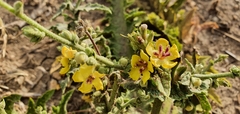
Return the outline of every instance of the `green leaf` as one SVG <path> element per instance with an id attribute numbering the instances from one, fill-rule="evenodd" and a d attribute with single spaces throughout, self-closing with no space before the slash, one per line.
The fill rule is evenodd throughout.
<path id="1" fill-rule="evenodd" d="M 4 108 L 5 108 L 6 104 L 4 98 L 0 103 L 0 114 L 7 114 Z"/>
<path id="2" fill-rule="evenodd" d="M 35 110 L 35 103 L 33 99 L 31 98 L 29 98 L 28 107 L 27 114 L 37 114 Z"/>
<path id="3" fill-rule="evenodd" d="M 174 82 L 175 84 L 179 79 L 182 74 L 186 71 L 187 67 L 178 67 L 174 75 L 174 80 L 173 78 Z"/>
<path id="4" fill-rule="evenodd" d="M 150 23 L 155 26 L 160 30 L 163 30 L 164 28 L 164 22 L 166 22 L 162 19 L 160 19 L 160 17 L 154 13 L 149 13 L 151 14 L 147 14 L 149 15 L 147 16 Z"/>
<path id="5" fill-rule="evenodd" d="M 85 6 L 80 6 L 75 9 L 76 10 L 83 11 L 87 11 L 88 12 L 94 10 L 101 10 L 106 12 L 112 14 L 112 11 L 107 7 L 103 5 L 96 3 L 92 4 L 88 4 Z"/>
<path id="6" fill-rule="evenodd" d="M 178 114 L 178 112 L 179 112 L 177 107 L 175 106 L 174 106 L 173 102 L 174 100 L 172 98 L 168 97 L 167 96 L 164 102 L 163 102 L 161 107 L 160 112 L 159 114 Z"/>
<path id="7" fill-rule="evenodd" d="M 18 1 L 14 3 L 14 11 L 15 15 L 18 15 L 23 13 L 23 6 L 24 6 L 22 2 L 20 1 Z"/>
<path id="8" fill-rule="evenodd" d="M 105 31 L 106 31 L 111 33 L 111 37 L 109 38 L 111 41 L 110 48 L 112 49 L 113 55 L 117 58 L 119 58 L 123 56 L 126 57 L 131 57 L 133 51 L 129 43 L 128 39 L 125 38 L 121 35 L 127 35 L 131 30 L 132 32 L 133 27 L 128 25 L 132 25 L 131 24 L 127 24 L 124 13 L 125 13 L 124 4 L 124 0 L 112 0 L 112 15 L 109 16 L 110 26 L 106 27 Z"/>
<path id="9" fill-rule="evenodd" d="M 187 71 L 185 72 L 181 75 L 179 79 L 181 81 L 178 81 L 180 84 L 188 86 L 190 85 L 191 76 L 191 72 Z"/>
<path id="10" fill-rule="evenodd" d="M 182 91 L 178 84 L 173 84 L 172 87 L 171 92 L 171 96 L 170 94 L 171 98 L 172 98 L 176 100 L 178 100 L 187 99 L 187 95 Z"/>
<path id="11" fill-rule="evenodd" d="M 54 90 L 50 90 L 46 92 L 39 98 L 38 99 L 36 102 L 36 106 L 35 107 L 41 106 L 43 109 L 44 110 L 46 110 L 46 103 L 49 99 L 50 101 L 50 99 L 54 93 L 56 91 Z"/>
<path id="12" fill-rule="evenodd" d="M 19 101 L 21 97 L 21 96 L 16 94 L 12 94 L 12 95 L 5 97 L 4 99 L 6 103 L 5 108 L 5 112 L 6 110 L 7 114 L 15 114 L 16 112 L 14 109 L 14 103 Z"/>
<path id="13" fill-rule="evenodd" d="M 62 4 L 55 15 L 51 18 L 51 21 L 62 14 L 64 11 L 64 10 L 68 8 L 68 6 L 72 3 L 68 1 L 64 3 L 62 3 Z"/>
<path id="14" fill-rule="evenodd" d="M 226 87 L 232 87 L 232 85 L 230 81 L 225 78 L 217 78 L 216 80 L 218 84 L 223 86 Z"/>
<path id="15" fill-rule="evenodd" d="M 74 91 L 75 90 L 71 90 L 66 93 L 67 94 L 62 95 L 62 97 L 59 105 L 55 107 L 52 107 L 52 108 L 54 112 L 54 114 L 67 114 L 67 104 L 71 97 Z"/>
<path id="16" fill-rule="evenodd" d="M 161 81 L 161 83 L 163 87 L 164 92 L 166 93 L 166 97 L 169 97 L 171 89 L 171 79 L 172 81 L 171 77 L 170 72 L 167 72 L 162 70 L 158 70 L 160 79 Z M 160 84 L 159 82 L 158 84 Z"/>
<path id="17" fill-rule="evenodd" d="M 208 100 L 208 99 L 204 93 L 200 93 L 202 94 L 195 94 L 195 95 L 200 103 L 202 108 L 205 112 L 207 112 L 211 110 L 211 105 Z"/>
<path id="18" fill-rule="evenodd" d="M 166 94 L 164 87 L 160 78 L 161 77 L 155 77 L 155 80 L 154 80 L 158 90 L 159 90 L 159 92 L 163 94 L 165 96 L 167 96 L 167 92 Z"/>
<path id="19" fill-rule="evenodd" d="M 23 34 L 28 37 L 29 37 L 31 42 L 35 42 L 36 43 L 42 40 L 45 36 L 45 32 L 43 32 L 36 28 L 32 26 L 26 26 L 22 28 Z"/>
<path id="20" fill-rule="evenodd" d="M 170 40 L 171 45 L 175 44 L 178 48 L 178 51 L 181 51 L 183 46 L 179 41 L 178 38 L 180 34 L 180 32 L 178 27 L 170 27 L 162 31 L 168 36 L 169 42 Z"/>

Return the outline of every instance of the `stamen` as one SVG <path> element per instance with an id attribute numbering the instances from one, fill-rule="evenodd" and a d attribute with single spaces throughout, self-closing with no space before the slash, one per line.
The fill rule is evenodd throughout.
<path id="1" fill-rule="evenodd" d="M 93 83 L 92 82 L 95 78 L 94 77 L 90 75 L 87 80 L 87 83 L 89 84 Z"/>
<path id="2" fill-rule="evenodd" d="M 159 49 L 159 54 L 163 53 L 162 52 L 162 46 L 160 44 Z"/>
<path id="3" fill-rule="evenodd" d="M 169 51 L 169 46 L 168 46 L 165 51 L 165 53 L 168 53 Z"/>
<path id="4" fill-rule="evenodd" d="M 158 56 L 160 55 L 156 52 L 152 53 L 156 56 Z"/>

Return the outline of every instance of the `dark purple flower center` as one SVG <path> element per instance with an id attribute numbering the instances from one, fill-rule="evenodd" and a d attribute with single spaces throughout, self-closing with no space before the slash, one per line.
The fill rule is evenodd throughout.
<path id="1" fill-rule="evenodd" d="M 168 46 L 164 51 L 162 46 L 161 44 L 158 48 L 158 52 L 156 52 L 152 53 L 160 59 L 164 59 L 166 57 L 170 56 L 170 47 Z"/>

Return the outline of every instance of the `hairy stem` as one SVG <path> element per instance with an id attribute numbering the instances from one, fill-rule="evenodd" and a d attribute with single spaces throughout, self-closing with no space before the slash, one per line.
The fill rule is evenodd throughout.
<path id="1" fill-rule="evenodd" d="M 114 75 L 114 80 L 113 87 L 110 97 L 109 106 L 110 106 L 108 110 L 110 111 L 111 110 L 115 100 L 115 98 L 117 94 L 119 87 L 118 82 L 117 84 L 118 78 L 118 76 L 116 75 Z"/>
<path id="2" fill-rule="evenodd" d="M 37 23 L 37 22 L 30 18 L 26 15 L 25 14 L 20 12 L 21 13 L 15 13 L 15 9 L 11 6 L 2 0 L 0 0 L 0 6 L 2 7 L 16 16 L 25 21 L 29 24 L 33 26 L 43 32 L 45 32 L 46 35 L 55 40 L 61 43 L 69 46 L 81 51 L 85 51 L 85 48 L 78 44 L 75 44 L 68 40 L 62 37 L 61 37 L 54 33 L 50 31 L 41 25 Z M 123 68 L 120 65 L 116 64 L 115 64 L 110 60 L 102 56 L 98 55 L 95 55 L 96 59 L 105 64 L 111 67 L 119 68 Z"/>
<path id="3" fill-rule="evenodd" d="M 120 113 L 122 110 L 123 109 L 127 107 L 128 106 L 130 106 L 128 105 L 136 100 L 136 98 L 133 98 L 131 99 L 125 103 L 125 104 L 121 106 L 121 109 L 117 109 L 119 110 L 115 113 L 117 114 L 121 114 Z"/>
<path id="4" fill-rule="evenodd" d="M 203 79 L 212 78 L 216 78 L 229 77 L 234 77 L 234 74 L 230 72 L 228 72 L 224 73 L 212 74 L 193 74 L 193 77 L 202 78 Z"/>

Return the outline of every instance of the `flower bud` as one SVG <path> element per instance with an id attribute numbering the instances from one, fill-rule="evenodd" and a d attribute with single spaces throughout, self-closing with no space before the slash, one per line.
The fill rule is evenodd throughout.
<path id="1" fill-rule="evenodd" d="M 99 91 L 97 91 L 93 93 L 94 98 L 95 97 L 99 97 L 101 94 L 101 92 Z"/>
<path id="2" fill-rule="evenodd" d="M 86 62 L 88 65 L 98 65 L 98 63 L 96 59 L 92 56 L 91 57 L 90 56 Z"/>
<path id="3" fill-rule="evenodd" d="M 145 39 L 146 41 L 147 37 L 147 27 L 149 27 L 145 24 L 142 24 L 140 27 L 140 32 L 144 40 Z"/>
<path id="4" fill-rule="evenodd" d="M 128 64 L 128 59 L 122 57 L 121 59 L 120 57 L 119 64 L 122 66 L 127 66 Z"/>
<path id="5" fill-rule="evenodd" d="M 191 80 L 194 87 L 198 87 L 202 84 L 202 80 L 200 78 L 192 77 Z"/>
<path id="6" fill-rule="evenodd" d="M 189 104 L 189 105 L 185 107 L 185 110 L 188 111 L 192 111 L 194 107 L 192 103 Z"/>
<path id="7" fill-rule="evenodd" d="M 146 95 L 144 90 L 140 89 L 137 91 L 138 96 L 140 97 L 141 96 L 145 96 Z"/>
<path id="8" fill-rule="evenodd" d="M 24 35 L 32 39 L 29 41 L 37 43 L 38 42 L 43 39 L 44 36 L 45 38 L 45 33 L 40 31 L 40 30 L 31 26 L 25 26 L 27 27 L 23 27 L 22 30 Z"/>
<path id="9" fill-rule="evenodd" d="M 67 39 L 68 40 L 72 41 L 73 40 L 72 37 L 72 33 L 71 32 L 67 30 L 63 30 L 59 35 L 62 37 Z"/>
<path id="10" fill-rule="evenodd" d="M 85 50 L 86 54 L 89 56 L 93 55 L 94 54 L 94 50 L 91 48 L 90 47 L 86 47 Z"/>
<path id="11" fill-rule="evenodd" d="M 73 32 L 72 33 L 72 39 L 75 44 L 78 44 L 79 40 L 79 38 L 77 34 Z"/>
<path id="12" fill-rule="evenodd" d="M 82 52 L 78 52 L 77 54 L 76 52 L 75 58 L 74 58 L 76 62 L 76 63 L 80 64 L 84 64 L 88 59 L 88 57 L 86 53 Z"/>
<path id="13" fill-rule="evenodd" d="M 235 66 L 233 66 L 230 70 L 230 72 L 234 75 L 232 76 L 239 77 L 240 75 L 240 68 Z"/>

